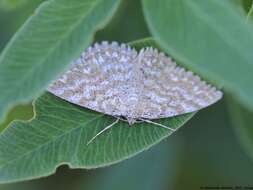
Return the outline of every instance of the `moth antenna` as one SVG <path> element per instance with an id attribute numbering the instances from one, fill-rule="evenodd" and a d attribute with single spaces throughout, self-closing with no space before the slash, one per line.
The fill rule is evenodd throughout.
<path id="1" fill-rule="evenodd" d="M 150 120 L 148 120 L 141 118 L 139 118 L 137 119 L 145 122 L 150 123 L 163 128 L 173 131 L 173 132 L 176 131 L 176 130 L 167 126 L 163 125 L 159 123 L 154 122 Z"/>
<path id="2" fill-rule="evenodd" d="M 119 122 L 120 119 L 118 118 L 117 117 L 116 121 L 115 121 L 103 129 L 93 137 L 90 139 L 86 145 L 88 145 L 93 142 L 96 138 L 107 130 L 109 129 Z"/>

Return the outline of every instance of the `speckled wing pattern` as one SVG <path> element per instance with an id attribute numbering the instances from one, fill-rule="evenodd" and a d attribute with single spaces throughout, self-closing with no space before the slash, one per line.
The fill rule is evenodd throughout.
<path id="1" fill-rule="evenodd" d="M 168 57 L 163 53 L 159 53 L 157 49 L 150 48 L 146 48 L 140 52 L 139 57 L 140 67 L 143 75 L 141 83 L 142 89 L 142 94 L 141 100 L 138 107 L 142 109 L 139 117 L 153 119 L 158 118 L 169 117 L 192 112 L 199 110 L 212 104 L 219 100 L 222 96 L 222 92 L 213 87 L 205 82 L 201 80 L 199 76 L 193 74 L 192 72 L 188 71 L 181 67 L 177 66 L 175 62 L 169 57 Z"/>
<path id="2" fill-rule="evenodd" d="M 196 111 L 214 103 L 222 97 L 222 92 L 203 81 L 191 72 L 187 71 L 180 67 L 166 55 L 153 48 L 146 48 L 141 50 L 139 55 L 136 50 L 124 44 L 119 45 L 115 42 L 109 44 L 108 42 L 103 42 L 88 48 L 77 60 L 73 62 L 65 73 L 60 78 L 50 85 L 48 90 L 55 95 L 70 102 L 96 111 L 115 116 L 121 116 L 132 119 L 137 119 L 141 118 L 152 119 L 170 117 Z"/>

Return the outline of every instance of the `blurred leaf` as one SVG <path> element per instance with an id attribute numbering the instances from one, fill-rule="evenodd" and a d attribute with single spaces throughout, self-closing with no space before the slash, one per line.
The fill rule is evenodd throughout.
<path id="1" fill-rule="evenodd" d="M 238 138 L 239 138 L 240 141 L 242 145 L 246 151 L 252 158 L 253 160 L 253 113 L 248 110 L 235 101 L 232 97 L 230 97 L 227 102 L 231 117 L 230 117 Z"/>
<path id="2" fill-rule="evenodd" d="M 248 11 L 247 17 L 247 21 L 250 21 L 248 20 L 253 21 L 253 2 L 251 2 L 251 5 Z"/>
<path id="3" fill-rule="evenodd" d="M 163 49 L 157 44 L 153 38 L 149 37 L 147 38 L 145 38 L 137 40 L 134 41 L 129 43 L 130 46 L 134 46 L 135 49 L 139 51 L 143 48 L 146 47 L 151 47 L 151 46 L 160 50 L 161 51 L 163 51 Z"/>
<path id="4" fill-rule="evenodd" d="M 227 91 L 231 92 L 246 106 L 253 110 L 253 90 L 252 85 L 253 61 L 253 30 L 252 26 L 246 23 L 244 17 L 237 10 L 235 4 L 228 0 L 171 0 L 163 1 L 143 0 L 144 13 L 150 29 L 156 40 L 166 51 L 169 54 L 177 60 L 219 87 L 224 87 Z"/>
<path id="5" fill-rule="evenodd" d="M 253 1 L 251 0 L 241 0 L 243 6 L 245 11 L 248 12 L 249 12 L 250 9 L 252 5 Z"/>
<path id="6" fill-rule="evenodd" d="M 35 0 L 31 1 L 28 1 L 30 2 L 23 5 L 25 6 L 21 6 L 16 9 L 14 9 L 10 11 L 2 11 L 0 8 L 0 25 L 5 27 L 0 27 L 0 51 L 1 53 L 4 48 L 4 47 L 15 33 L 22 25 L 28 17 L 34 13 L 34 11 L 39 5 L 43 0 Z"/>
<path id="7" fill-rule="evenodd" d="M 123 164 L 113 166 L 102 170 L 100 175 L 88 182 L 82 182 L 82 188 L 77 189 L 82 189 L 97 190 L 142 190 L 140 189 L 149 190 L 163 190 L 169 185 L 170 189 L 174 189 L 173 187 L 176 175 L 177 157 L 177 151 L 178 146 L 172 145 L 167 142 L 165 143 L 163 142 L 153 149 L 146 152 L 122 163 Z"/>
<path id="8" fill-rule="evenodd" d="M 35 178 L 48 175 L 54 172 L 56 167 L 64 163 L 68 164 L 72 168 L 94 168 L 112 164 L 128 158 L 156 144 L 166 137 L 170 135 L 172 131 L 144 123 L 137 124 L 130 128 L 126 122 L 121 122 L 106 133 L 102 135 L 91 144 L 86 146 L 88 141 L 99 131 L 104 127 L 112 123 L 115 119 L 96 112 L 81 108 L 66 102 L 48 93 L 46 93 L 36 101 L 35 105 L 37 116 L 30 122 L 13 122 L 0 136 L 0 183 L 9 182 Z M 161 120 L 162 123 L 175 129 L 181 126 L 194 115 L 188 114 L 177 117 Z"/>
<path id="9" fill-rule="evenodd" d="M 0 9 L 8 10 L 12 10 L 21 6 L 22 6 L 27 3 L 27 0 L 0 0 Z"/>
<path id="10" fill-rule="evenodd" d="M 28 105 L 19 105 L 14 107 L 9 113 L 6 119 L 3 123 L 0 123 L 0 133 L 6 128 L 9 123 L 15 119 L 23 120 L 27 120 L 33 117 L 33 109 L 31 104 L 26 104 Z"/>
<path id="11" fill-rule="evenodd" d="M 225 186 L 223 187 L 232 186 L 252 186 L 253 166 L 252 160 L 245 154 L 237 140 L 231 124 L 230 119 L 225 102 L 226 96 L 223 100 L 205 110 L 201 111 L 185 125 L 183 129 L 178 131 L 177 134 L 169 139 L 170 140 L 174 137 L 181 137 L 180 142 L 185 143 L 181 146 L 185 148 L 180 152 L 184 153 L 177 158 L 181 160 L 178 166 L 177 174 L 178 178 L 176 187 L 171 189 L 200 189 L 201 186 Z M 231 104 L 230 100 L 226 103 Z"/>
<path id="12" fill-rule="evenodd" d="M 97 32 L 95 37 L 96 41 L 102 41 L 104 40 L 109 41 L 114 41 L 127 42 L 143 38 L 150 36 L 150 34 L 145 21 L 144 18 L 140 0 L 128 0 L 126 1 L 122 1 L 122 2 L 115 15 L 108 25 L 102 30 Z"/>
<path id="13" fill-rule="evenodd" d="M 18 103 L 29 102 L 34 96 L 38 96 L 43 90 L 64 68 L 68 64 L 82 52 L 89 44 L 95 31 L 105 25 L 112 16 L 119 4 L 121 0 L 110 0 L 106 1 L 96 0 L 50 0 L 43 3 L 34 13 L 12 39 L 3 52 L 0 57 L 0 89 L 2 89 L 0 96 L 0 120 L 9 108 Z"/>
<path id="14" fill-rule="evenodd" d="M 228 107 L 230 112 L 232 123 L 236 132 L 237 136 L 239 139 L 242 145 L 248 154 L 253 158 L 253 113 L 235 101 L 231 96 L 228 101 Z M 247 4 L 249 8 L 247 16 L 246 21 L 253 21 L 253 1 L 251 0 L 249 1 L 245 1 L 245 4 Z M 248 5 L 251 4 L 251 6 Z"/>

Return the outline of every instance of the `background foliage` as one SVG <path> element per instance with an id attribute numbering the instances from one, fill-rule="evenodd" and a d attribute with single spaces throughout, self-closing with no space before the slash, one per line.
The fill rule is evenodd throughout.
<path id="1" fill-rule="evenodd" d="M 144 188 L 146 184 L 151 188 L 162 189 L 170 188 L 177 189 L 197 189 L 201 186 L 210 185 L 247 185 L 252 184 L 253 171 L 252 160 L 252 126 L 250 106 L 246 108 L 240 105 L 246 101 L 238 101 L 238 94 L 240 90 L 235 93 L 228 88 L 225 99 L 208 109 L 200 112 L 192 119 L 185 126 L 164 142 L 159 144 L 150 151 L 142 153 L 134 158 L 117 165 L 107 168 L 90 171 L 78 170 L 70 170 L 66 167 L 61 167 L 55 175 L 47 178 L 11 185 L 1 185 L 0 189 L 45 189 L 60 189 L 64 187 L 71 187 L 71 189 L 99 189 L 105 187 L 108 189 L 118 189 L 119 186 L 127 189 Z M 141 2 L 132 0 L 130 1 L 123 1 L 110 23 L 104 29 L 97 32 L 95 36 L 95 40 L 113 40 L 126 42 L 147 37 L 151 35 L 146 24 L 142 11 Z M 16 9 L 3 7 L 0 13 L 0 24 L 6 26 L 1 31 L 0 47 L 3 48 L 12 35 L 28 16 L 33 13 L 34 9 L 41 1 L 34 2 L 32 3 L 22 3 Z M 222 13 L 230 14 L 232 20 L 240 19 L 239 20 L 242 27 L 252 27 L 243 25 L 242 20 L 245 19 L 246 23 L 246 12 L 250 13 L 248 17 L 249 22 L 251 22 L 251 1 L 233 1 L 236 8 L 232 10 L 237 11 L 231 13 L 231 8 L 224 6 Z M 240 79 L 248 84 L 247 91 L 249 92 L 253 89 L 250 82 L 252 78 L 246 73 L 252 73 L 252 64 L 250 61 L 246 64 L 249 71 L 237 74 L 236 70 L 229 66 L 224 67 L 224 72 L 228 76 L 235 72 Z M 239 42 L 232 42 L 236 44 L 240 42 L 240 46 L 237 50 L 242 51 L 245 56 L 251 51 L 251 35 L 247 31 L 252 29 L 245 29 L 242 36 L 236 37 Z M 29 106 L 19 106 L 11 111 L 8 117 L 8 121 L 17 118 L 26 119 L 32 116 L 32 108 Z M 224 87 L 224 81 L 209 72 L 208 76 L 204 74 L 204 78 Z M 193 66 L 183 59 L 179 59 L 181 63 L 203 74 L 201 68 L 197 66 Z M 227 52 L 223 45 L 217 51 Z M 163 44 L 163 48 L 170 51 L 168 45 Z M 188 13 L 194 13 L 194 9 L 187 9 Z M 3 130 L 6 126 L 7 122 L 0 126 Z M 241 67 L 244 67 L 244 61 L 240 61 Z M 160 20 L 169 16 L 161 15 Z M 171 22 L 176 23 L 177 20 L 166 20 Z M 209 39 L 209 37 L 204 36 L 202 40 Z M 249 44 L 242 43 L 247 39 Z M 156 34 L 151 30 L 152 34 L 157 38 Z M 114 180 L 117 176 L 121 176 L 118 180 Z M 152 177 L 151 173 L 159 174 Z M 207 63 L 207 67 L 203 66 L 204 69 L 211 65 Z M 191 56 L 196 52 L 189 52 Z M 244 37 L 244 41 L 238 40 Z M 220 64 L 214 67 L 220 68 Z M 213 34 L 212 29 L 208 32 Z M 195 18 L 188 15 L 190 19 Z M 190 37 L 189 42 L 193 44 Z M 134 175 L 135 177 L 124 177 Z M 175 3 L 180 1 L 170 1 Z M 176 58 L 178 56 L 172 53 Z M 234 57 L 236 61 L 239 58 Z M 246 58 L 250 60 L 251 56 Z M 171 15 L 169 18 L 174 19 Z M 196 35 L 197 38 L 202 36 Z M 204 5 L 200 3 L 199 6 Z"/>

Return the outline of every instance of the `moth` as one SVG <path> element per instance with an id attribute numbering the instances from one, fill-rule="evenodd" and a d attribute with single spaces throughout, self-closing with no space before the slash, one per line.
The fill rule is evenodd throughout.
<path id="1" fill-rule="evenodd" d="M 81 106 L 116 117 L 116 121 L 106 127 L 90 140 L 89 143 L 93 141 L 96 137 L 116 124 L 122 117 L 126 119 L 130 125 L 138 121 L 151 123 L 168 129 L 174 131 L 174 129 L 152 121 L 153 119 L 166 118 L 197 111 L 210 105 L 222 98 L 222 92 L 204 81 L 198 76 L 177 65 L 171 58 L 154 48 L 148 47 L 141 49 L 139 53 L 133 48 L 125 44 L 103 42 L 101 43 L 96 43 L 81 54 L 79 58 L 71 63 L 67 71 L 49 86 L 48 91 L 59 97 L 72 103 Z"/>

